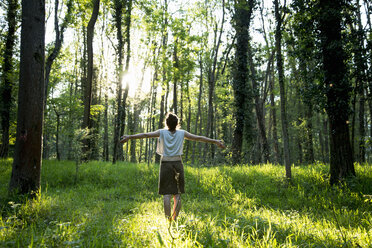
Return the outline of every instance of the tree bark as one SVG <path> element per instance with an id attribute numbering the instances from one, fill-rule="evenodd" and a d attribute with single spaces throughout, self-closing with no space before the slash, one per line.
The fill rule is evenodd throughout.
<path id="1" fill-rule="evenodd" d="M 161 52 L 162 70 L 161 93 L 160 110 L 158 126 L 158 129 L 162 129 L 164 127 L 164 123 L 165 113 L 167 109 L 166 104 L 167 99 L 168 95 L 166 92 L 166 87 L 168 87 L 169 83 L 168 83 L 166 67 L 165 62 L 166 64 L 166 55 L 168 36 L 168 29 L 167 31 L 168 23 L 168 17 L 167 13 L 168 9 L 168 4 L 167 0 L 164 1 L 163 12 L 163 21 L 162 26 L 163 34 L 162 32 Z M 155 156 L 155 162 L 158 163 L 160 162 L 160 155 L 156 153 Z"/>
<path id="2" fill-rule="evenodd" d="M 123 4 L 122 0 L 114 0 L 114 15 L 117 38 L 118 43 L 117 48 L 117 56 L 118 60 L 117 71 L 116 70 L 117 76 L 117 110 L 114 128 L 114 137 L 113 144 L 114 142 L 113 153 L 113 164 L 115 164 L 118 157 L 118 150 L 120 146 L 119 142 L 120 130 L 120 125 L 121 121 L 126 121 L 122 119 L 123 111 L 121 107 L 122 97 L 122 92 L 123 70 L 123 63 L 124 43 L 122 31 L 122 24 Z"/>
<path id="3" fill-rule="evenodd" d="M 126 56 L 124 74 L 128 73 L 131 55 L 131 44 L 130 40 L 131 20 L 132 4 L 132 0 L 128 0 L 127 2 L 126 0 L 125 24 L 125 36 L 126 52 Z M 125 128 L 126 111 L 127 105 L 127 100 L 129 89 L 129 84 L 126 84 L 126 85 L 123 96 L 122 105 L 123 113 L 122 120 L 120 124 L 120 129 L 119 136 L 121 136 L 124 134 Z M 123 144 L 119 142 L 119 154 L 118 154 L 120 159 L 123 159 Z"/>
<path id="4" fill-rule="evenodd" d="M 330 183 L 334 184 L 341 181 L 347 177 L 356 175 L 353 163 L 348 125 L 349 103 L 349 96 L 351 89 L 350 82 L 347 80 L 346 73 L 345 57 L 341 39 L 341 31 L 342 7 L 343 1 L 339 0 L 320 0 L 319 13 L 319 22 L 323 60 L 324 80 L 327 102 L 326 110 L 329 118 L 330 134 Z"/>
<path id="5" fill-rule="evenodd" d="M 60 114 L 58 114 L 55 110 L 57 120 L 56 127 L 56 151 L 57 159 L 59 162 L 61 158 L 59 148 L 59 138 L 60 122 Z"/>
<path id="6" fill-rule="evenodd" d="M 179 61 L 177 52 L 178 40 L 176 40 L 174 45 L 173 58 L 174 75 L 173 76 L 174 79 L 173 84 L 173 110 L 174 114 L 178 115 L 178 108 L 177 110 L 178 105 L 177 96 L 177 86 L 179 82 L 179 73 L 180 75 L 179 68 Z"/>
<path id="7" fill-rule="evenodd" d="M 200 118 L 200 124 L 199 124 L 201 127 L 201 102 L 203 86 L 203 63 L 201 57 L 199 60 L 200 71 L 199 82 L 199 88 L 198 103 L 197 112 L 195 120 L 195 126 L 194 133 L 197 134 L 198 132 L 198 122 Z M 192 164 L 195 164 L 195 152 L 196 142 L 193 142 L 192 159 Z M 200 152 L 200 149 L 199 150 Z"/>
<path id="8" fill-rule="evenodd" d="M 16 141 L 11 179 L 9 185 L 9 190 L 21 193 L 36 193 L 40 187 L 40 177 L 42 158 L 43 107 L 44 99 L 44 85 L 45 41 L 45 0 L 40 0 L 36 1 L 22 0 L 22 12 L 21 41 L 19 83 L 18 103 L 17 132 Z"/>
<path id="9" fill-rule="evenodd" d="M 2 142 L 0 146 L 0 158 L 5 158 L 8 156 L 9 148 L 9 136 L 10 118 L 10 114 L 13 103 L 12 96 L 12 92 L 14 85 L 12 78 L 14 71 L 14 64 L 13 60 L 14 50 L 16 39 L 15 35 L 17 27 L 17 22 L 16 17 L 18 8 L 19 8 L 17 0 L 8 0 L 7 13 L 6 19 L 8 26 L 8 30 L 6 36 L 5 47 L 3 56 L 2 71 L 2 84 L 0 88 L 0 93 L 1 97 L 0 104 L 0 110 L 2 133 Z"/>
<path id="10" fill-rule="evenodd" d="M 272 126 L 273 144 L 275 156 L 275 162 L 281 164 L 282 162 L 282 160 L 280 154 L 278 137 L 277 132 L 277 125 L 276 110 L 274 92 L 274 79 L 272 74 L 274 73 L 273 71 L 269 74 L 270 88 L 270 105 L 271 105 L 270 109 L 270 113 L 272 120 Z M 274 67 L 275 66 L 271 67 L 274 68 Z"/>
<path id="11" fill-rule="evenodd" d="M 253 56 L 252 51 L 250 45 L 248 45 L 248 57 L 250 70 L 251 72 L 252 88 L 254 96 L 255 104 L 255 109 L 256 113 L 260 139 L 262 143 L 263 162 L 265 163 L 269 162 L 270 158 L 269 146 L 266 135 L 265 121 L 264 112 L 262 108 L 261 100 L 259 94 L 259 90 L 256 75 L 256 71 L 255 66 L 253 62 Z"/>
<path id="12" fill-rule="evenodd" d="M 48 96 L 49 80 L 50 73 L 53 63 L 59 54 L 63 43 L 64 37 L 64 33 L 70 21 L 73 8 L 73 1 L 69 0 L 66 5 L 67 7 L 67 11 L 63 21 L 61 25 L 61 27 L 59 27 L 58 17 L 59 5 L 59 0 L 55 0 L 54 27 L 55 33 L 55 37 L 54 46 L 50 53 L 48 54 L 45 65 L 45 97 L 44 102 L 46 106 L 46 101 Z"/>
<path id="13" fill-rule="evenodd" d="M 358 28 L 356 37 L 357 37 L 356 47 L 355 54 L 355 59 L 357 74 L 356 79 L 359 85 L 358 89 L 359 99 L 359 145 L 358 143 L 359 150 L 358 159 L 360 163 L 365 163 L 365 158 L 366 151 L 365 147 L 366 145 L 365 138 L 365 117 L 364 119 L 365 111 L 365 92 L 366 86 L 365 88 L 366 72 L 366 66 L 367 62 L 365 57 L 366 51 L 364 47 L 364 32 L 362 23 L 361 18 L 360 5 L 358 0 L 356 8 L 357 8 L 356 14 L 357 16 L 357 26 Z"/>
<path id="14" fill-rule="evenodd" d="M 86 84 L 84 88 L 84 114 L 83 118 L 82 129 L 88 129 L 89 134 L 92 126 L 91 118 L 90 113 L 92 98 L 93 71 L 93 46 L 94 28 L 96 21 L 98 17 L 99 11 L 100 0 L 93 0 L 93 8 L 92 15 L 87 27 L 87 54 L 88 58 L 87 73 L 87 77 Z M 91 155 L 90 146 L 90 138 L 86 137 L 83 141 L 83 160 L 89 160 Z"/>
<path id="15" fill-rule="evenodd" d="M 251 104 L 249 104 L 250 99 L 247 93 L 248 67 L 248 60 L 247 55 L 248 49 L 249 35 L 248 31 L 250 26 L 251 16 L 254 5 L 254 0 L 245 1 L 241 0 L 235 4 L 234 27 L 236 31 L 236 41 L 235 64 L 233 71 L 233 81 L 235 114 L 235 127 L 233 136 L 232 153 L 232 164 L 238 164 L 241 160 L 241 154 L 243 139 L 243 133 L 245 120 L 245 116 L 249 117 L 252 115 Z"/>
<path id="16" fill-rule="evenodd" d="M 278 78 L 280 90 L 280 103 L 281 111 L 282 133 L 284 149 L 284 159 L 286 171 L 286 176 L 289 180 L 291 177 L 291 166 L 290 155 L 289 142 L 288 127 L 288 123 L 286 111 L 286 96 L 284 82 L 284 74 L 282 53 L 281 48 L 282 44 L 282 25 L 283 19 L 282 14 L 279 9 L 279 0 L 274 0 L 276 25 L 275 34 L 276 61 L 277 63 Z"/>
<path id="17" fill-rule="evenodd" d="M 313 127 L 312 123 L 313 111 L 311 104 L 305 103 L 305 107 L 306 127 L 306 141 L 305 146 L 306 144 L 306 149 L 305 158 L 304 158 L 307 163 L 314 163 L 315 159 L 314 157 L 313 138 Z"/>

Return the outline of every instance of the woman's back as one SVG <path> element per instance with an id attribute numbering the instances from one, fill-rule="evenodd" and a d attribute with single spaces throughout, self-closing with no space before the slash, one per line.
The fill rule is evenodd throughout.
<path id="1" fill-rule="evenodd" d="M 172 132 L 166 129 L 162 129 L 158 131 L 160 131 L 160 135 L 158 140 L 157 153 L 163 156 L 179 156 L 183 154 L 183 145 L 184 135 L 185 131 L 180 129 Z"/>

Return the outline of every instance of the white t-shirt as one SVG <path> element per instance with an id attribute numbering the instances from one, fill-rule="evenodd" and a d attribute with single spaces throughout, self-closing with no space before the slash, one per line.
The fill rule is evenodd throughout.
<path id="1" fill-rule="evenodd" d="M 180 129 L 181 130 L 177 130 L 173 133 L 166 129 L 162 129 L 158 131 L 160 131 L 160 135 L 158 139 L 157 152 L 160 155 L 168 157 L 169 156 L 179 156 L 183 154 L 183 145 L 184 135 L 185 131 Z"/>

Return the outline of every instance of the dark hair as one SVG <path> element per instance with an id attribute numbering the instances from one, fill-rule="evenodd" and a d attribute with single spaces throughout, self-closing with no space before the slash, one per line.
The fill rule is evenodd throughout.
<path id="1" fill-rule="evenodd" d="M 168 128 L 169 131 L 175 131 L 179 126 L 179 120 L 178 116 L 170 112 L 166 115 L 165 123 Z"/>

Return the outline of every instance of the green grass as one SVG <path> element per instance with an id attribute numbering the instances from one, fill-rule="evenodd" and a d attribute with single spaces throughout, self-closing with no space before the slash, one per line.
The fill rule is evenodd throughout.
<path id="1" fill-rule="evenodd" d="M 174 241 L 168 232 L 168 226 L 163 213 L 161 197 L 157 195 L 158 165 L 120 163 L 114 165 L 102 162 L 93 162 L 81 165 L 78 181 L 75 185 L 75 163 L 68 161 L 44 161 L 42 169 L 42 183 L 41 194 L 34 200 L 11 199 L 6 193 L 11 171 L 11 160 L 0 160 L 0 247 L 372 247 L 372 202 L 364 195 L 372 195 L 372 165 L 356 166 L 358 177 L 349 181 L 344 185 L 333 187 L 328 186 L 328 166 L 321 164 L 292 167 L 293 180 L 290 185 L 284 178 L 284 167 L 271 165 L 242 166 L 232 167 L 224 166 L 208 168 L 185 167 L 186 187 L 187 193 L 182 196 L 182 211 L 178 222 L 172 229 Z"/>

